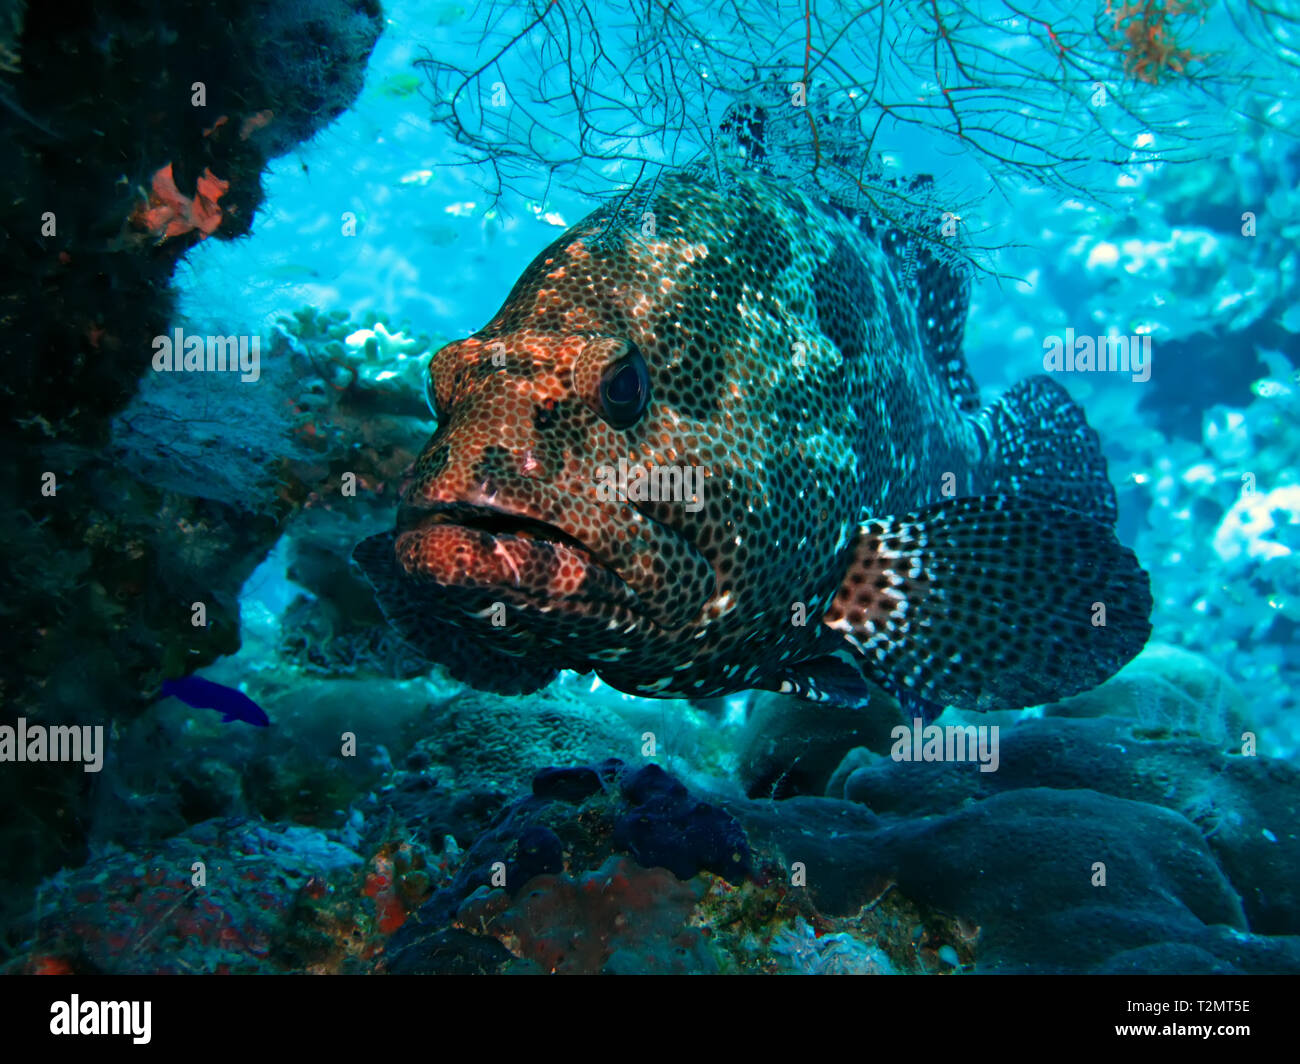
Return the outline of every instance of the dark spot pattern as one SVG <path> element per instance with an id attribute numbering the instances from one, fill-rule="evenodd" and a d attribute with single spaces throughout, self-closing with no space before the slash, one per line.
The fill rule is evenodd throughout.
<path id="1" fill-rule="evenodd" d="M 481 332 L 437 351 L 429 367 L 441 421 L 404 494 L 395 549 L 400 568 L 438 623 L 453 623 L 483 645 L 562 667 L 593 669 L 620 689 L 646 694 L 707 696 L 759 685 L 791 664 L 834 650 L 834 635 L 819 620 L 841 587 L 859 522 L 874 513 L 907 511 L 938 497 L 938 469 L 964 471 L 980 456 L 973 432 L 953 409 L 922 353 L 914 311 L 889 304 L 897 292 L 885 254 L 849 218 L 770 178 L 740 173 L 723 188 L 695 172 L 664 176 L 647 205 L 655 219 L 654 235 L 611 227 L 609 211 L 597 212 L 549 245 L 519 277 L 504 305 Z M 603 369 L 633 345 L 645 359 L 651 399 L 636 422 L 618 429 L 600 416 L 597 390 Z M 610 473 L 671 469 L 700 477 L 698 499 L 634 499 L 609 494 Z M 874 572 L 850 610 L 877 609 Z M 791 624 L 793 603 L 804 603 L 809 623 Z M 506 623 L 494 626 L 487 614 L 501 603 Z"/>
<path id="2" fill-rule="evenodd" d="M 840 351 L 846 361 L 857 360 L 863 356 L 868 342 L 868 322 L 879 313 L 875 288 L 865 264 L 840 240 L 831 256 L 814 271 L 812 287 L 815 299 L 817 321 L 822 332 Z"/>

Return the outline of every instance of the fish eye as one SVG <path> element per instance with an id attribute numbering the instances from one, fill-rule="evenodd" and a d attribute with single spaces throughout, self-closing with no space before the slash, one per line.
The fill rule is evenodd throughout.
<path id="1" fill-rule="evenodd" d="M 643 356 L 635 345 L 628 343 L 627 353 L 621 358 L 607 366 L 601 377 L 599 387 L 599 398 L 602 415 L 611 426 L 617 429 L 629 428 L 638 421 L 648 405 L 650 393 L 650 384 L 648 370 Z"/>

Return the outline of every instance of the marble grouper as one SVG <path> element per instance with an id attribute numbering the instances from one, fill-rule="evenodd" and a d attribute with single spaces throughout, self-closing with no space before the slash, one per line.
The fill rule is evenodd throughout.
<path id="1" fill-rule="evenodd" d="M 664 176 L 633 215 L 610 204 L 576 225 L 535 258 L 487 326 L 433 355 L 427 384 L 438 425 L 404 486 L 395 531 L 364 540 L 354 552 L 390 621 L 413 647 L 476 686 L 520 694 L 539 688 L 561 668 L 592 671 L 617 689 L 651 697 L 707 697 L 758 687 L 840 704 L 860 703 L 875 684 L 927 717 L 940 707 L 1013 708 L 1053 701 L 1101 683 L 1147 642 L 1151 604 L 1148 575 L 1115 536 L 1116 504 L 1096 435 L 1062 387 L 1044 376 L 1024 380 L 984 409 L 960 354 L 970 274 L 915 240 L 762 173 L 683 171 Z"/>

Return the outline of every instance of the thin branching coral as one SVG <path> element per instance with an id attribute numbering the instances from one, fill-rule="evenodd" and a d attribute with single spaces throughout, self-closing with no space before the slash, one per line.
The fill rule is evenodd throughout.
<path id="1" fill-rule="evenodd" d="M 1201 157 L 1214 148 L 1209 128 L 1226 124 L 1197 120 L 1198 109 L 1230 107 L 1247 81 L 1245 53 L 1252 46 L 1287 56 L 1298 20 L 1288 9 L 1233 1 L 1203 27 L 1212 0 L 1134 0 L 954 3 L 943 0 L 855 3 L 832 0 L 724 0 L 708 3 L 655 0 L 532 0 L 521 5 L 482 0 L 465 19 L 465 48 L 440 46 L 421 61 L 435 120 L 463 149 L 454 165 L 471 164 L 494 204 L 508 191 L 544 202 L 556 186 L 595 196 L 655 179 L 664 168 L 704 164 L 735 151 L 774 164 L 791 178 L 876 198 L 900 155 L 909 166 L 934 169 L 946 159 L 975 163 L 998 188 L 1023 178 L 1074 195 L 1091 195 L 1100 187 L 1099 168 Z M 1225 26 L 1242 56 L 1213 55 L 1199 42 L 1201 31 L 1221 33 Z"/>

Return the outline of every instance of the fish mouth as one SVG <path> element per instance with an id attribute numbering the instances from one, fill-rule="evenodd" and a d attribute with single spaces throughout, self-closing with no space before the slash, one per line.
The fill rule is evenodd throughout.
<path id="1" fill-rule="evenodd" d="M 555 524 L 531 515 L 484 503 L 453 501 L 427 504 L 400 514 L 396 548 L 399 563 L 410 576 L 467 594 L 466 612 L 479 613 L 483 601 L 492 600 L 553 612 L 583 611 L 585 605 L 597 602 L 615 606 L 623 617 L 642 613 L 640 598 L 616 568 L 581 540 Z"/>
<path id="2" fill-rule="evenodd" d="M 636 551 L 628 552 L 623 534 L 606 543 L 586 541 L 547 516 L 561 516 L 569 526 L 602 528 L 611 518 L 580 497 L 547 501 L 545 515 L 533 506 L 527 511 L 504 506 L 494 497 L 411 500 L 399 509 L 396 548 L 398 561 L 410 577 L 466 594 L 466 612 L 481 613 L 485 602 L 503 601 L 546 613 L 598 615 L 610 621 L 634 621 L 662 628 L 678 628 L 697 613 L 711 588 L 713 573 L 701 557 L 686 548 L 678 532 L 652 521 L 644 521 Z"/>
<path id="3" fill-rule="evenodd" d="M 463 502 L 435 504 L 423 511 L 419 523 L 420 527 L 452 526 L 480 532 L 495 539 L 506 538 L 540 541 L 565 546 L 570 550 L 587 556 L 596 561 L 594 553 L 580 540 L 555 524 L 524 514 L 493 506 Z"/>

